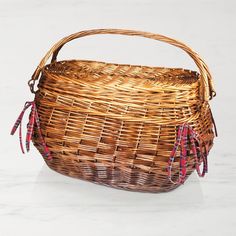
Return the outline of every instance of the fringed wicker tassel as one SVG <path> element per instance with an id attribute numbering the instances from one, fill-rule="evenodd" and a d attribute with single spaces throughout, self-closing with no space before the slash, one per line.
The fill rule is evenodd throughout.
<path id="1" fill-rule="evenodd" d="M 179 126 L 177 136 L 177 138 L 170 156 L 168 163 L 168 169 L 167 167 L 169 181 L 170 180 L 173 184 L 182 184 L 184 183 L 186 179 L 187 169 L 186 170 L 187 162 L 186 160 L 187 156 L 187 147 L 190 143 L 191 144 L 191 148 L 193 155 L 195 159 L 195 167 L 199 176 L 203 177 L 208 170 L 207 159 L 208 152 L 207 147 L 203 141 L 202 145 L 196 132 L 192 129 L 190 125 L 186 124 L 182 124 L 184 125 Z M 179 178 L 176 183 L 172 179 L 172 165 L 174 161 L 176 154 L 177 151 L 180 146 L 180 163 Z M 203 169 L 201 173 L 200 169 L 200 163 L 199 163 L 201 158 L 202 158 L 203 164 Z M 204 150 L 203 152 L 203 148 L 204 146 Z"/>
<path id="2" fill-rule="evenodd" d="M 40 126 L 38 114 L 36 107 L 36 105 L 34 101 L 30 102 L 26 102 L 22 111 L 16 121 L 11 131 L 11 135 L 14 135 L 18 127 L 19 127 L 19 134 L 20 146 L 23 153 L 25 153 L 24 150 L 22 140 L 22 120 L 25 112 L 31 105 L 31 110 L 29 118 L 29 121 L 27 125 L 26 143 L 26 147 L 27 153 L 30 149 L 30 142 L 32 139 L 33 132 L 35 124 L 36 124 L 39 137 L 41 141 L 41 144 L 43 148 L 43 154 L 44 158 L 51 159 L 52 159 L 51 153 L 50 152 L 43 138 Z"/>

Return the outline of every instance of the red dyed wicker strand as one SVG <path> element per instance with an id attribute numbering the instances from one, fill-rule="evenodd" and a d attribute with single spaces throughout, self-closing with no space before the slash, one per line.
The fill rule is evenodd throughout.
<path id="1" fill-rule="evenodd" d="M 178 131 L 177 138 L 172 151 L 170 157 L 168 161 L 168 177 L 170 181 L 174 184 L 182 184 L 185 182 L 186 178 L 186 169 L 187 161 L 186 163 L 187 153 L 187 148 L 189 142 L 191 145 L 191 150 L 194 156 L 195 160 L 195 167 L 199 176 L 202 177 L 207 173 L 208 169 L 207 159 L 208 151 L 206 145 L 204 145 L 205 149 L 205 153 L 203 150 L 201 143 L 197 134 L 188 124 L 184 124 L 180 126 L 179 125 Z M 179 147 L 180 145 L 180 165 L 179 178 L 177 182 L 172 181 L 172 165 L 174 161 L 176 153 Z M 201 173 L 200 168 L 199 159 L 202 159 L 203 163 L 203 169 Z"/>
<path id="2" fill-rule="evenodd" d="M 181 139 L 183 131 L 184 126 L 180 126 L 178 130 L 177 138 L 171 153 L 168 163 L 168 177 L 171 182 L 175 184 L 178 184 L 174 182 L 173 182 L 171 177 L 172 167 L 173 162 L 175 158 L 176 153 L 181 142 Z M 179 179 L 180 181 L 180 178 Z"/>
<path id="3" fill-rule="evenodd" d="M 204 145 L 205 149 L 205 154 L 204 152 L 201 144 L 199 139 L 197 135 L 190 126 L 188 130 L 191 146 L 192 144 L 192 150 L 195 160 L 195 167 L 199 176 L 202 177 L 204 177 L 205 173 L 209 172 L 208 171 L 208 167 L 207 160 L 208 151 L 206 145 Z M 202 158 L 203 162 L 203 169 L 201 173 L 200 169 L 199 158 Z M 199 152 L 196 151 L 199 150 Z M 199 153 L 199 157 L 198 155 Z"/>
<path id="4" fill-rule="evenodd" d="M 180 182 L 183 183 L 184 183 L 186 176 L 187 171 L 186 169 L 187 161 L 186 163 L 187 153 L 187 139 L 188 127 L 184 125 L 183 130 L 181 141 L 181 145 L 182 149 L 181 147 L 180 158 Z"/>
<path id="5" fill-rule="evenodd" d="M 22 111 L 16 121 L 11 131 L 11 135 L 14 135 L 18 127 L 19 127 L 19 134 L 20 146 L 23 153 L 25 153 L 24 151 L 22 139 L 22 120 L 25 112 L 31 105 L 31 110 L 29 118 L 29 121 L 27 125 L 26 143 L 26 147 L 27 153 L 30 149 L 30 142 L 32 138 L 34 128 L 35 124 L 36 124 L 40 140 L 41 140 L 41 144 L 43 148 L 43 154 L 44 158 L 51 159 L 52 159 L 51 153 L 50 152 L 43 138 L 42 133 L 40 127 L 39 119 L 38 114 L 36 107 L 36 105 L 34 101 L 30 102 L 26 102 Z"/>

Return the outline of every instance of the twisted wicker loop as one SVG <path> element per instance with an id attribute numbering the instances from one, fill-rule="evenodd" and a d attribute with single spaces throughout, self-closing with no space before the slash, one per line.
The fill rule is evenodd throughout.
<path id="1" fill-rule="evenodd" d="M 70 35 L 64 38 L 59 41 L 48 51 L 39 64 L 31 78 L 28 82 L 28 84 L 32 93 L 35 93 L 34 88 L 35 81 L 38 79 L 42 69 L 46 64 L 49 58 L 52 56 L 51 62 L 55 62 L 58 54 L 61 48 L 67 43 L 75 39 L 86 36 L 98 34 L 116 34 L 132 36 L 139 36 L 147 38 L 153 39 L 171 44 L 182 49 L 193 59 L 199 70 L 200 74 L 200 95 L 203 101 L 207 101 L 211 99 L 216 95 L 211 75 L 208 67 L 205 63 L 196 52 L 195 52 L 189 47 L 183 43 L 179 41 L 159 34 L 155 34 L 147 32 L 138 31 L 122 29 L 95 29 L 91 30 L 81 31 Z"/>

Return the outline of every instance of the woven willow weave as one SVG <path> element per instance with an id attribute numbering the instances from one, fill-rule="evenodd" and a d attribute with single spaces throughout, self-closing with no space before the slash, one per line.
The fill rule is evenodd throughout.
<path id="1" fill-rule="evenodd" d="M 41 131 L 47 146 L 51 153 L 52 159 L 45 158 L 47 165 L 54 170 L 68 176 L 86 180 L 105 185 L 128 190 L 152 192 L 160 192 L 172 190 L 180 185 L 173 182 L 179 180 L 182 151 L 179 147 L 171 166 L 172 182 L 168 177 L 169 159 L 177 138 L 177 133 L 180 126 L 186 124 L 197 134 L 200 140 L 197 151 L 204 145 L 202 156 L 198 156 L 199 164 L 203 162 L 212 146 L 214 137 L 214 122 L 208 102 L 215 94 L 210 73 L 206 65 L 197 53 L 181 42 L 161 35 L 138 31 L 111 29 L 97 29 L 80 32 L 69 36 L 61 40 L 52 47 L 42 60 L 29 83 L 31 91 L 35 93 L 35 102 L 39 116 Z M 95 34 L 120 34 L 132 36 L 140 36 L 166 42 L 182 49 L 187 52 L 197 65 L 199 72 L 183 69 L 117 64 L 86 60 L 71 60 L 57 61 L 57 56 L 61 48 L 68 42 L 74 39 Z M 189 140 L 184 146 L 186 153 L 186 179 L 196 168 L 196 159 Z M 43 150 L 38 129 L 34 128 L 33 140 L 34 144 L 43 155 Z M 38 91 L 34 92 L 34 84 L 39 78 Z M 51 63 L 46 65 L 46 61 L 52 56 Z"/>

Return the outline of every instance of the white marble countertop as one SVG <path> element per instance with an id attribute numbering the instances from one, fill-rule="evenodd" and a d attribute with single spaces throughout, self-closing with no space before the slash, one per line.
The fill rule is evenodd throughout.
<path id="1" fill-rule="evenodd" d="M 233 24 L 236 20 L 236 5 L 234 1 L 210 0 L 202 1 L 182 0 L 178 1 L 142 0 L 119 1 L 45 0 L 38 1 L 34 0 L 0 0 L 0 58 L 1 72 L 0 85 L 1 127 L 0 137 L 1 141 L 0 155 L 1 159 L 0 174 L 0 236 L 30 235 L 87 235 L 107 236 L 134 235 L 141 236 L 171 235 L 192 236 L 197 235 L 236 236 L 236 165 L 234 145 L 236 128 L 234 103 L 236 98 L 234 73 L 235 63 L 235 50 L 236 30 Z M 194 48 L 207 62 L 212 72 L 217 90 L 217 97 L 211 103 L 219 133 L 209 157 L 209 173 L 201 180 L 194 172 L 185 184 L 172 192 L 159 194 L 140 193 L 118 190 L 63 176 L 49 169 L 33 145 L 30 153 L 26 155 L 21 154 L 17 137 L 9 135 L 10 130 L 25 101 L 33 98 L 27 86 L 27 82 L 44 53 L 59 39 L 71 33 L 85 29 L 108 27 L 136 29 L 164 34 L 180 39 Z M 75 42 L 64 48 L 60 58 L 77 57 L 119 62 L 171 66 L 196 68 L 189 58 L 180 51 L 168 46 L 151 41 L 137 39 L 137 45 L 131 39 L 106 37 L 92 38 Z"/>

